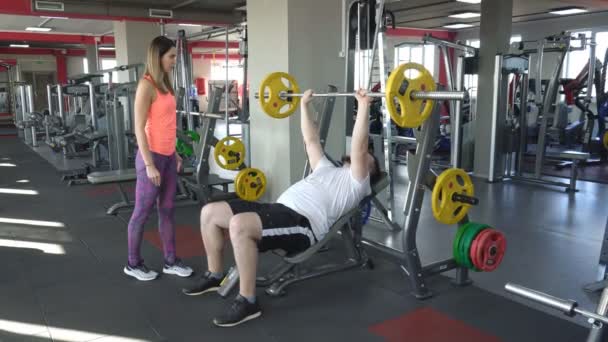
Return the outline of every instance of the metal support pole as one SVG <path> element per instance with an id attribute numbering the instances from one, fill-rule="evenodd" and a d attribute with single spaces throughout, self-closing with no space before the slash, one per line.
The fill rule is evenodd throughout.
<path id="1" fill-rule="evenodd" d="M 589 44 L 590 48 L 589 58 L 590 58 L 589 64 L 589 68 L 587 80 L 587 92 L 585 98 L 585 103 L 587 104 L 591 102 L 592 94 L 592 90 L 594 85 L 594 81 L 596 62 L 596 42 L 592 32 L 592 36 Z"/>
<path id="2" fill-rule="evenodd" d="M 64 103 L 62 86 L 59 84 L 56 85 L 57 93 L 58 105 L 59 115 L 61 118 L 62 123 L 62 127 L 66 127 L 67 123 L 67 116 L 64 110 Z"/>
<path id="3" fill-rule="evenodd" d="M 447 84 L 447 91 L 451 91 L 455 90 L 455 85 L 453 72 L 452 65 L 448 52 L 448 48 L 445 46 L 438 46 L 443 56 L 444 64 L 446 72 Z M 450 101 L 449 106 L 451 121 L 451 123 L 454 118 L 454 110 L 456 105 L 454 101 Z"/>
<path id="4" fill-rule="evenodd" d="M 522 88 L 520 98 L 520 137 L 519 148 L 517 153 L 516 166 L 516 176 L 522 176 L 524 157 L 527 150 L 527 129 L 528 125 L 527 120 L 527 97 L 529 85 L 529 74 L 522 74 Z"/>
<path id="5" fill-rule="evenodd" d="M 454 119 L 451 123 L 452 129 L 452 140 L 451 144 L 452 148 L 451 163 L 453 167 L 460 168 L 461 164 L 462 133 L 462 126 L 463 122 L 462 113 L 462 101 L 455 101 L 454 108 Z M 455 90 L 458 91 L 463 91 L 464 87 L 464 56 L 458 56 L 456 69 Z"/>
<path id="6" fill-rule="evenodd" d="M 392 157 L 392 120 L 388 112 L 387 107 L 386 97 L 382 97 L 382 108 L 384 131 L 384 148 L 385 170 L 389 177 L 394 177 Z M 381 91 L 386 92 L 386 75 L 387 77 L 386 66 L 387 62 L 385 58 L 385 40 L 384 42 L 385 35 L 381 29 L 377 38 L 378 42 L 378 46 L 379 60 Z M 394 188 L 394 180 L 391 178 L 387 191 L 387 216 L 391 221 L 393 218 L 392 211 L 395 207 Z M 378 24 L 383 25 L 382 21 Z"/>
<path id="7" fill-rule="evenodd" d="M 534 92 L 535 90 L 535 100 L 538 107 L 542 108 L 543 101 L 542 88 L 542 71 L 543 67 L 544 45 L 544 41 L 541 41 L 538 47 L 537 56 L 537 70 L 535 87 Z"/>
<path id="8" fill-rule="evenodd" d="M 368 79 L 368 83 L 366 89 L 370 90 L 372 86 L 372 77 L 375 58 L 377 48 L 378 38 L 377 40 L 378 35 L 381 25 L 381 21 L 383 21 L 384 4 L 385 0 L 381 0 L 377 8 L 376 17 L 375 19 L 376 23 L 373 45 L 371 56 L 371 61 L 369 69 Z M 381 77 L 385 77 L 382 74 Z M 369 38 L 369 33 L 368 36 Z"/>
<path id="9" fill-rule="evenodd" d="M 21 121 L 25 128 L 25 125 L 27 118 L 27 108 L 26 97 L 25 86 L 23 85 L 19 85 L 19 93 L 20 117 L 18 117 L 18 120 Z M 30 140 L 29 135 L 30 134 L 28 130 L 24 129 L 22 132 L 24 138 L 26 143 L 29 143 Z"/>
<path id="10" fill-rule="evenodd" d="M 99 53 L 99 44 L 98 37 L 95 37 L 94 40 L 95 56 L 94 54 L 95 60 L 95 70 L 89 70 L 89 73 L 95 73 L 99 70 L 101 69 L 101 63 Z"/>
<path id="11" fill-rule="evenodd" d="M 49 115 L 45 117 L 45 129 L 46 143 L 50 143 L 51 139 L 50 138 L 50 129 L 49 124 L 50 126 L 51 121 L 50 117 L 55 115 L 53 110 L 52 91 L 52 86 L 49 84 L 47 84 L 47 103 L 48 107 Z"/>
<path id="12" fill-rule="evenodd" d="M 90 110 L 91 120 L 91 124 L 94 131 L 98 131 L 98 120 L 97 116 L 96 105 L 94 87 L 92 81 L 88 81 L 89 94 Z"/>
<path id="13" fill-rule="evenodd" d="M 406 198 L 411 198 L 411 204 L 407 209 L 404 227 L 403 242 L 406 266 L 409 273 L 409 278 L 412 288 L 413 295 L 419 299 L 427 298 L 432 295 L 426 286 L 419 253 L 417 249 L 416 240 L 416 236 L 425 190 L 425 179 L 430 170 L 432 152 L 436 133 L 439 126 L 439 106 L 434 105 L 433 112 L 429 118 L 423 125 L 422 141 L 419 141 L 416 150 L 416 154 L 419 159 L 416 170 L 415 175 L 409 175 L 410 181 Z"/>
<path id="14" fill-rule="evenodd" d="M 502 55 L 495 55 L 495 68 L 493 78 L 493 84 L 494 90 L 492 106 L 492 111 L 490 147 L 490 159 L 488 181 L 493 183 L 495 180 L 495 171 L 497 160 L 496 156 L 497 152 L 497 147 L 498 123 L 500 95 L 501 87 L 500 83 L 501 79 L 502 61 Z"/>
<path id="15" fill-rule="evenodd" d="M 355 54 L 356 64 L 358 61 L 358 73 L 359 77 L 358 79 L 358 83 L 356 87 L 358 89 L 360 88 L 362 83 L 361 79 L 362 71 L 361 73 L 362 67 L 361 44 L 361 3 L 358 3 L 357 8 L 357 32 L 356 47 Z"/>
<path id="16" fill-rule="evenodd" d="M 243 60 L 243 85 L 242 102 L 242 114 L 240 118 L 242 122 L 248 122 L 249 118 L 249 103 L 248 80 L 248 35 L 247 27 L 245 27 L 242 33 L 242 37 L 241 44 L 240 53 Z M 248 161 L 247 165 L 251 165 Z"/>
<path id="17" fill-rule="evenodd" d="M 25 86 L 25 90 L 27 98 L 27 111 L 23 113 L 25 118 L 26 116 L 28 120 L 31 121 L 31 142 L 33 147 L 38 147 L 36 127 L 32 119 L 34 110 L 33 92 L 32 85 L 29 84 Z"/>

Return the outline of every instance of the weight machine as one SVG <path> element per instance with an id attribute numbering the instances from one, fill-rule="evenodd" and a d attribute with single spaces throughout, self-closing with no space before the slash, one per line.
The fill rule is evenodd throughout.
<path id="1" fill-rule="evenodd" d="M 589 157 L 588 153 L 572 150 L 565 150 L 555 153 L 547 153 L 547 139 L 550 120 L 555 117 L 557 96 L 560 84 L 559 79 L 567 52 L 586 49 L 587 40 L 584 36 L 576 38 L 567 33 L 548 37 L 538 42 L 536 48 L 525 48 L 525 42 L 520 42 L 511 54 L 495 55 L 494 86 L 497 90 L 493 102 L 490 164 L 488 181 L 493 182 L 509 180 L 562 187 L 568 192 L 576 191 L 579 163 Z M 529 59 L 531 54 L 537 54 L 537 71 L 534 90 L 540 125 L 535 155 L 536 156 L 534 174 L 523 173 L 524 158 L 527 152 L 528 136 L 528 109 L 531 105 L 529 101 Z M 541 172 L 544 162 L 547 158 L 573 161 L 569 183 L 555 181 L 544 178 Z M 544 93 L 541 88 L 542 81 L 543 57 L 545 53 L 558 53 L 558 60 Z M 572 47 L 571 42 L 579 39 L 581 47 Z M 592 76 L 587 80 L 592 83 Z M 507 85 L 511 79 L 511 86 Z"/>

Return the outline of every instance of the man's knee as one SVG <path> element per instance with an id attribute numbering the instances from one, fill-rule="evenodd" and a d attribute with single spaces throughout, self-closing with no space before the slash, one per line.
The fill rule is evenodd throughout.
<path id="1" fill-rule="evenodd" d="M 222 215 L 222 211 L 217 209 L 220 209 L 221 205 L 218 201 L 213 203 L 209 203 L 204 206 L 201 210 L 200 220 L 201 226 L 201 230 L 207 226 L 214 225 L 218 222 L 218 215 Z"/>
<path id="2" fill-rule="evenodd" d="M 229 227 L 230 237 L 232 241 L 233 241 L 245 238 L 257 238 L 257 235 L 259 235 L 258 229 L 256 228 L 257 224 L 257 220 L 251 215 L 243 214 L 239 214 L 234 216 L 230 219 Z"/>

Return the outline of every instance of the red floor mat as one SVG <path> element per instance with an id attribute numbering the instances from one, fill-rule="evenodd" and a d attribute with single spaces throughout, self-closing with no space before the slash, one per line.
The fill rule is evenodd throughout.
<path id="1" fill-rule="evenodd" d="M 419 342 L 500 342 L 498 338 L 480 331 L 464 323 L 449 317 L 429 307 L 425 307 L 416 310 L 407 314 L 369 327 L 370 332 L 382 336 L 389 342 L 414 341 Z"/>
<path id="2" fill-rule="evenodd" d="M 185 259 L 197 256 L 205 256 L 204 245 L 200 234 L 200 230 L 190 225 L 178 225 L 176 228 L 176 251 L 178 257 Z M 162 252 L 162 245 L 158 230 L 157 228 L 153 230 L 148 230 L 144 232 L 144 239 L 149 242 Z"/>

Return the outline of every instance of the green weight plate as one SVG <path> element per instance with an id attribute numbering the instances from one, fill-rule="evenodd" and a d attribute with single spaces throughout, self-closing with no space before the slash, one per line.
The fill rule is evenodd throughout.
<path id="1" fill-rule="evenodd" d="M 183 154 L 184 149 L 185 145 L 183 141 L 181 139 L 177 139 L 176 142 L 176 150 L 179 154 Z"/>
<path id="2" fill-rule="evenodd" d="M 479 233 L 487 227 L 484 224 L 472 223 L 467 230 L 463 235 L 461 239 L 459 252 L 461 257 L 463 261 L 464 266 L 470 269 L 474 270 L 475 268 L 470 258 L 470 250 L 472 242 Z"/>
<path id="3" fill-rule="evenodd" d="M 475 268 L 470 257 L 470 248 L 474 239 L 480 232 L 489 227 L 484 224 L 475 223 L 471 223 L 467 228 L 461 239 L 460 250 L 461 256 L 465 266 L 470 269 L 475 269 Z"/>
<path id="4" fill-rule="evenodd" d="M 186 131 L 185 133 L 189 138 L 190 136 L 191 141 L 196 142 L 198 143 L 200 140 L 200 135 L 195 131 Z"/>
<path id="5" fill-rule="evenodd" d="M 460 248 L 459 248 L 461 240 L 461 238 L 470 223 L 466 223 L 466 224 L 460 226 L 458 229 L 453 242 L 453 256 L 457 264 L 461 266 L 463 265 L 460 253 Z"/>
<path id="6" fill-rule="evenodd" d="M 188 144 L 186 144 L 184 145 L 183 154 L 184 156 L 189 157 L 193 155 L 194 151 L 192 146 Z"/>

